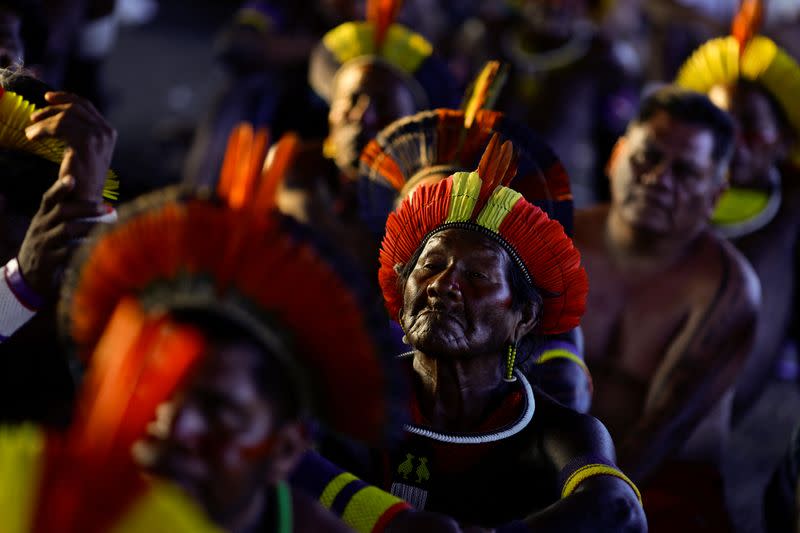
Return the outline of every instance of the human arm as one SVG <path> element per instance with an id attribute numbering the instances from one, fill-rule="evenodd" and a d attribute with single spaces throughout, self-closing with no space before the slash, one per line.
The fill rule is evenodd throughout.
<path id="1" fill-rule="evenodd" d="M 704 300 L 704 304 L 693 310 L 667 350 L 649 385 L 641 416 L 619 444 L 619 463 L 637 483 L 643 480 L 671 453 L 679 448 L 705 414 L 707 414 L 733 384 L 738 372 L 751 349 L 754 338 L 760 300 L 760 285 L 751 267 L 726 243 L 719 243 L 722 260 L 722 271 L 717 287 Z"/>
<path id="2" fill-rule="evenodd" d="M 615 452 L 613 444 L 606 428 L 596 419 L 559 406 L 555 409 L 540 401 L 537 405 L 537 414 L 542 424 L 544 453 L 559 473 L 561 499 L 546 508 L 531 515 L 516 523 L 497 528 L 497 532 L 527 530 L 538 532 L 558 532 L 562 531 L 579 532 L 641 532 L 647 530 L 646 521 L 639 497 L 638 490 L 614 464 Z"/>
<path id="3" fill-rule="evenodd" d="M 581 343 L 581 336 L 580 327 L 567 333 L 556 336 L 548 336 L 539 345 L 527 364 L 523 364 L 523 371 L 539 388 L 562 404 L 582 413 L 587 413 L 591 406 L 593 388 L 591 375 L 583 359 L 582 351 L 579 347 Z"/>
<path id="4" fill-rule="evenodd" d="M 366 533 L 443 532 L 457 533 L 461 531 L 456 522 L 448 517 L 434 513 L 416 511 L 406 502 L 374 486 L 368 484 L 334 464 L 315 452 L 309 451 L 303 458 L 289 479 L 293 489 L 297 489 L 318 500 L 321 505 L 341 518 L 343 522 L 358 532 Z"/>

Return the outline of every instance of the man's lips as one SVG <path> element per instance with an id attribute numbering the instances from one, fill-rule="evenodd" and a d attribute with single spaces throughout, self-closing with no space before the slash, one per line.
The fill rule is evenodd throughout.
<path id="1" fill-rule="evenodd" d="M 427 307 L 418 313 L 418 316 L 428 315 L 438 321 L 445 320 L 455 322 L 463 327 L 463 320 L 452 310 L 444 308 L 434 307 Z"/>
<path id="2" fill-rule="evenodd" d="M 664 194 L 640 189 L 632 191 L 628 199 L 633 203 L 638 203 L 667 210 L 672 208 L 671 202 L 666 198 Z"/>

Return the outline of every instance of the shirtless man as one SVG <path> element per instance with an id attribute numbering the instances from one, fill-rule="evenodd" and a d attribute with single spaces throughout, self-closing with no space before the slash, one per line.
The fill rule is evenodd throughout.
<path id="1" fill-rule="evenodd" d="M 699 47 L 681 70 L 676 83 L 707 94 L 716 105 L 729 112 L 736 123 L 738 134 L 729 176 L 730 187 L 720 203 L 712 220 L 719 229 L 753 265 L 762 285 L 762 315 L 768 319 L 760 321 L 756 335 L 755 348 L 737 382 L 733 408 L 733 423 L 738 422 L 758 399 L 782 354 L 792 349 L 790 333 L 794 310 L 796 259 L 796 249 L 800 227 L 800 194 L 797 135 L 800 125 L 796 95 L 800 82 L 800 65 L 778 46 L 773 54 L 760 54 L 758 50 L 776 45 L 767 37 L 758 35 L 744 45 L 743 53 L 748 63 L 732 76 L 715 68 L 713 64 L 697 61 L 698 57 L 715 57 L 720 63 L 733 59 L 737 64 L 741 47 L 733 37 L 711 40 Z"/>
<path id="2" fill-rule="evenodd" d="M 592 283 L 584 319 L 585 355 L 594 379 L 595 393 L 593 413 L 606 424 L 618 446 L 619 464 L 646 488 L 656 483 L 654 472 L 669 459 L 699 460 L 713 464 L 719 453 L 727 420 L 721 420 L 708 443 L 711 449 L 691 456 L 686 444 L 699 422 L 728 392 L 752 344 L 760 299 L 760 286 L 753 270 L 733 246 L 713 232 L 708 219 L 725 185 L 724 174 L 733 149 L 733 125 L 728 117 L 700 94 L 667 87 L 648 95 L 615 151 L 609 166 L 613 203 L 576 214 L 576 240 Z M 706 464 L 702 475 L 695 464 L 691 476 L 672 496 L 672 501 L 695 488 L 707 491 L 718 470 Z M 685 515 L 697 512 L 708 518 L 715 505 L 708 495 L 675 505 Z M 656 521 L 645 496 L 645 506 L 654 532 Z M 667 472 L 673 481 L 680 471 L 674 463 Z M 674 527 L 677 508 L 667 511 Z M 720 493 L 718 510 L 724 515 Z"/>

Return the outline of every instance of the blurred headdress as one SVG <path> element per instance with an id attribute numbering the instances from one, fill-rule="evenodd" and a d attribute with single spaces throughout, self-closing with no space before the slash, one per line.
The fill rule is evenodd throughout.
<path id="1" fill-rule="evenodd" d="M 367 0 L 367 21 L 353 21 L 342 24 L 328 32 L 312 53 L 310 62 L 309 79 L 312 88 L 322 98 L 329 102 L 336 75 L 343 66 L 358 62 L 379 63 L 389 68 L 406 81 L 414 96 L 419 109 L 428 109 L 441 106 L 450 106 L 456 98 L 452 77 L 447 66 L 434 52 L 433 47 L 424 37 L 395 22 L 402 3 L 401 0 Z"/>
<path id="2" fill-rule="evenodd" d="M 569 178 L 561 162 L 549 147 L 527 127 L 492 109 L 506 76 L 506 70 L 498 61 L 490 61 L 482 70 L 466 93 L 460 110 L 444 109 L 423 112 L 396 121 L 387 127 L 365 147 L 361 157 L 359 187 L 359 205 L 361 217 L 376 234 L 383 234 L 388 215 L 396 206 L 396 202 L 422 179 L 433 173 L 449 174 L 476 168 L 493 135 L 498 132 L 504 140 L 510 140 L 518 154 L 518 171 L 508 186 L 523 195 L 526 200 L 540 208 L 551 218 L 561 223 L 567 234 L 571 235 L 573 207 Z"/>
<path id="3" fill-rule="evenodd" d="M 771 39 L 757 34 L 764 14 L 761 0 L 743 0 L 741 8 L 734 20 L 730 36 L 713 39 L 700 46 L 686 61 L 679 71 L 676 81 L 679 86 L 707 94 L 715 87 L 733 84 L 739 79 L 752 81 L 764 88 L 779 104 L 788 122 L 795 132 L 800 132 L 800 100 L 797 96 L 800 92 L 800 65 Z M 796 143 L 792 151 L 792 158 L 795 163 L 800 163 L 800 143 Z"/>
<path id="4" fill-rule="evenodd" d="M 280 143 L 267 170 L 263 170 L 268 141 L 266 132 L 243 123 L 232 132 L 217 190 L 204 193 L 177 188 L 152 194 L 121 209 L 117 225 L 102 230 L 75 256 L 61 300 L 60 318 L 63 332 L 84 360 L 98 341 L 114 308 L 126 297 L 134 296 L 147 313 L 198 309 L 222 315 L 250 332 L 285 368 L 302 406 L 334 430 L 368 442 L 381 441 L 397 423 L 395 373 L 390 371 L 380 313 L 374 313 L 356 273 L 337 260 L 302 227 L 274 213 L 275 191 L 290 159 L 291 143 Z"/>

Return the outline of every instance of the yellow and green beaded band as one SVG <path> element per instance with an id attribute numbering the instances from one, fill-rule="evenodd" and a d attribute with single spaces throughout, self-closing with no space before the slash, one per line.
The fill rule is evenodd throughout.
<path id="1" fill-rule="evenodd" d="M 636 486 L 626 475 L 616 468 L 605 464 L 594 463 L 579 468 L 572 473 L 567 479 L 562 489 L 561 499 L 565 498 L 572 494 L 582 482 L 592 477 L 603 475 L 613 476 L 624 481 L 631 487 L 640 503 L 642 502 L 641 494 L 639 490 Z"/>
<path id="2" fill-rule="evenodd" d="M 537 360 L 537 364 L 541 364 L 558 359 L 566 359 L 573 362 L 582 368 L 587 375 L 590 375 L 589 369 L 585 363 L 581 358 L 565 349 L 550 349 L 544 351 Z"/>
<path id="3" fill-rule="evenodd" d="M 351 473 L 342 473 L 329 482 L 323 491 L 319 499 L 320 504 L 327 509 L 330 509 L 337 495 L 349 484 L 359 479 Z"/>
<path id="4" fill-rule="evenodd" d="M 366 533 L 374 531 L 376 526 L 386 512 L 391 508 L 405 501 L 374 486 L 366 486 L 357 492 L 352 498 L 345 508 L 342 519 L 346 524 L 356 531 Z"/>

